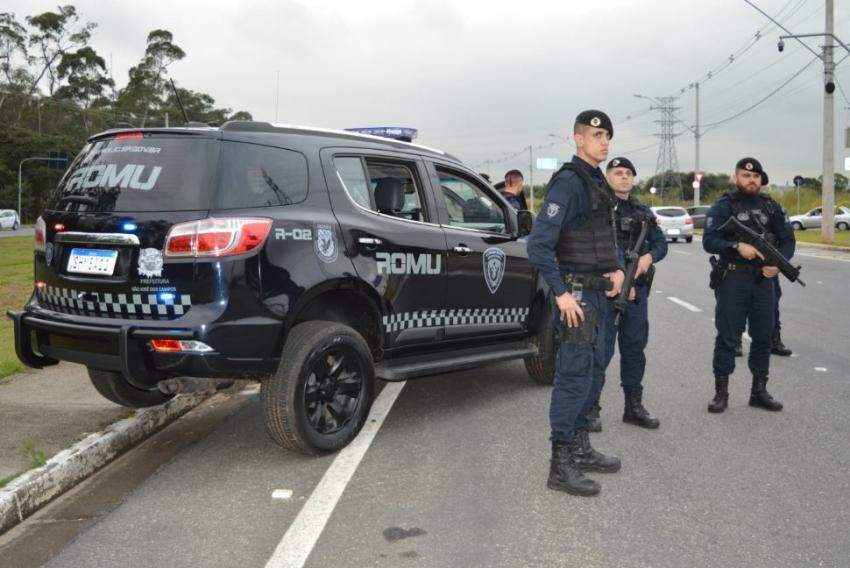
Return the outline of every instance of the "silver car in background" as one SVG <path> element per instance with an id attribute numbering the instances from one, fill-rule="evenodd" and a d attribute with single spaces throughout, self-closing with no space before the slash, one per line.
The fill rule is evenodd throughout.
<path id="1" fill-rule="evenodd" d="M 692 242 L 694 229 L 693 220 L 685 208 L 673 206 L 659 206 L 651 208 L 656 217 L 657 223 L 666 238 L 676 242 L 682 237 L 688 243 Z"/>
<path id="2" fill-rule="evenodd" d="M 17 230 L 20 224 L 20 223 L 16 210 L 2 209 L 0 212 L 0 230 L 7 230 L 5 229 Z"/>
<path id="3" fill-rule="evenodd" d="M 811 228 L 815 229 L 821 227 L 822 219 L 822 208 L 818 207 L 806 213 L 789 217 L 794 230 L 803 230 Z M 850 230 L 850 208 L 844 206 L 840 206 L 835 208 L 835 215 L 834 219 L 836 229 L 841 230 Z"/>

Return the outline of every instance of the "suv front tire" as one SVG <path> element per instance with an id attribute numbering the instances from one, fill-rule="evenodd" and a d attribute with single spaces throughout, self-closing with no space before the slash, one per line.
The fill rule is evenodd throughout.
<path id="1" fill-rule="evenodd" d="M 311 455 L 340 450 L 356 436 L 365 422 L 373 401 L 375 388 L 374 365 L 369 347 L 361 335 L 348 326 L 328 321 L 308 321 L 293 327 L 287 338 L 276 373 L 262 382 L 261 399 L 267 432 L 273 440 L 284 448 Z"/>

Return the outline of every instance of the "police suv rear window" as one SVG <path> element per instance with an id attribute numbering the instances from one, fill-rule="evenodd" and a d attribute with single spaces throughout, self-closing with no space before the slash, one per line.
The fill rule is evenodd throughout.
<path id="1" fill-rule="evenodd" d="M 108 212 L 204 210 L 210 208 L 216 171 L 218 146 L 217 140 L 186 135 L 169 136 L 134 133 L 88 143 L 61 180 L 51 201 L 51 208 L 61 210 Z"/>
<path id="2" fill-rule="evenodd" d="M 306 158 L 300 153 L 279 148 L 246 143 L 226 141 L 222 143 L 219 189 L 216 207 L 222 209 L 274 206 L 287 205 L 302 202 L 307 197 L 308 179 Z"/>

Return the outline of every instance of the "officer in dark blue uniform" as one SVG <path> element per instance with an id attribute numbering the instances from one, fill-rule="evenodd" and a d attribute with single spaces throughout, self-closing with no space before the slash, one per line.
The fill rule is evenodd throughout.
<path id="1" fill-rule="evenodd" d="M 760 253 L 752 246 L 736 240 L 734 234 L 720 229 L 731 215 L 760 233 L 764 232 L 786 258 L 790 260 L 795 250 L 795 238 L 788 218 L 780 205 L 767 195 L 760 193 L 764 171 L 760 163 L 753 158 L 744 158 L 737 163 L 733 180 L 737 190 L 723 195 L 707 213 L 703 245 L 706 252 L 719 254 L 719 260 L 713 267 L 711 281 L 716 300 L 715 323 L 717 331 L 713 361 L 716 394 L 708 407 L 709 412 L 721 413 L 728 407 L 728 380 L 735 367 L 735 353 L 736 343 L 748 321 L 751 340 L 748 364 L 753 377 L 749 405 L 773 411 L 782 410 L 782 404 L 772 398 L 765 388 L 768 380 L 771 340 L 774 331 L 775 303 L 775 281 L 779 268 L 765 265 Z"/>
<path id="2" fill-rule="evenodd" d="M 613 198 L 598 165 L 607 158 L 609 141 L 613 134 L 610 118 L 600 111 L 590 110 L 579 114 L 573 126 L 577 155 L 554 174 L 548 185 L 546 197 L 527 242 L 529 261 L 551 288 L 551 306 L 560 342 L 550 406 L 552 455 L 548 487 L 578 495 L 597 495 L 601 489 L 598 483 L 584 476 L 583 471 L 615 472 L 620 470 L 620 459 L 600 454 L 590 445 L 586 415 L 601 389 L 606 368 L 610 358 L 608 335 L 613 333 L 613 309 L 610 297 L 616 296 L 623 281 L 622 260 L 617 253 L 613 213 Z"/>
<path id="3" fill-rule="evenodd" d="M 625 399 L 623 418 L 624 422 L 651 429 L 658 428 L 661 422 L 643 407 L 643 381 L 646 365 L 645 349 L 648 342 L 649 325 L 648 318 L 648 304 L 651 284 L 655 271 L 655 264 L 665 258 L 668 251 L 667 242 L 650 208 L 641 202 L 631 193 L 635 183 L 636 169 L 626 157 L 616 157 L 608 163 L 606 173 L 607 181 L 615 196 L 615 213 L 618 246 L 622 255 L 634 249 L 643 225 L 647 223 L 648 229 L 646 238 L 638 253 L 639 257 L 633 300 L 628 303 L 620 318 L 614 334 L 609 338 L 611 352 L 616 338 L 620 352 L 620 377 Z M 591 422 L 590 431 L 601 431 L 600 409 L 598 398 L 588 417 Z"/>
<path id="4" fill-rule="evenodd" d="M 523 183 L 524 179 L 522 174 L 519 170 L 513 169 L 505 173 L 504 178 L 504 182 L 501 188 L 497 187 L 503 196 L 514 209 L 519 210 L 523 210 L 528 209 L 523 191 Z"/>

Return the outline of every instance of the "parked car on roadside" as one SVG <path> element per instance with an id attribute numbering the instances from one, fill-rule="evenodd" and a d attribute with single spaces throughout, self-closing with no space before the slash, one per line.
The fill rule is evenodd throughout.
<path id="1" fill-rule="evenodd" d="M 710 208 L 710 206 L 698 206 L 687 208 L 687 213 L 692 216 L 693 222 L 693 227 L 696 229 L 703 229 L 705 225 L 705 218 L 706 214 Z"/>
<path id="2" fill-rule="evenodd" d="M 657 206 L 651 208 L 656 217 L 656 221 L 666 238 L 676 242 L 681 238 L 690 243 L 693 239 L 693 220 L 687 210 L 681 207 L 669 206 Z"/>
<path id="3" fill-rule="evenodd" d="M 794 230 L 803 230 L 811 228 L 820 228 L 822 223 L 822 208 L 818 207 L 800 215 L 791 216 L 790 221 Z M 850 230 L 850 208 L 844 206 L 840 206 L 835 208 L 835 227 L 839 230 Z"/>
<path id="4" fill-rule="evenodd" d="M 109 131 L 92 137 L 61 180 L 35 226 L 34 291 L 23 310 L 9 313 L 14 322 L 16 351 L 23 363 L 38 368 L 64 360 L 86 365 L 94 387 L 107 399 L 130 408 L 158 405 L 195 385 L 238 378 L 261 381 L 261 408 L 270 437 L 285 448 L 311 454 L 338 450 L 351 441 L 364 424 L 380 380 L 401 380 L 510 360 L 523 360 L 533 381 L 552 384 L 556 347 L 546 285 L 528 263 L 525 240 L 533 219 L 529 211 L 515 211 L 492 186 L 450 154 L 415 144 L 349 132 L 251 122 L 229 122 L 219 127 L 156 128 Z"/>
<path id="5" fill-rule="evenodd" d="M 9 229 L 14 231 L 18 229 L 20 225 L 20 221 L 17 213 L 15 210 L 5 209 L 0 211 L 0 230 L 4 230 Z"/>

